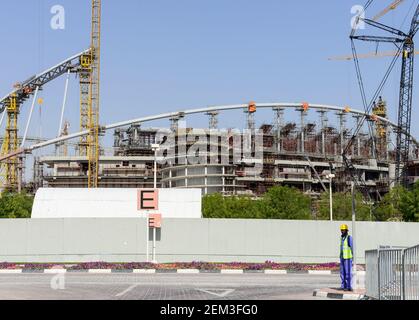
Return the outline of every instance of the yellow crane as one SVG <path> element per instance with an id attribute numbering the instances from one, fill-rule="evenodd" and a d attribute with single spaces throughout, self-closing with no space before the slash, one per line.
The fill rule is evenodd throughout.
<path id="1" fill-rule="evenodd" d="M 375 16 L 372 20 L 375 21 L 377 21 L 391 11 L 394 10 L 406 0 L 396 0 L 392 3 L 382 11 Z"/>
<path id="2" fill-rule="evenodd" d="M 80 128 L 82 131 L 87 130 L 91 131 L 89 135 L 81 138 L 79 145 L 79 152 L 80 156 L 87 156 L 88 160 L 88 188 L 98 188 L 100 144 L 99 143 L 100 128 L 99 124 L 100 98 L 100 56 L 101 34 L 101 0 L 92 0 L 91 44 L 91 49 L 89 53 L 80 57 L 80 61 L 81 69 L 79 73 L 80 81 Z"/>
<path id="3" fill-rule="evenodd" d="M 7 114 L 6 133 L 2 149 L 2 154 L 9 154 L 17 151 L 19 146 L 18 145 L 18 117 L 20 110 L 20 108 L 17 97 L 14 93 L 9 99 L 6 110 Z M 19 160 L 16 156 L 6 161 L 5 170 L 5 174 L 6 188 L 13 190 L 18 187 L 18 172 Z"/>
<path id="4" fill-rule="evenodd" d="M 359 54 L 358 57 L 360 59 L 373 58 L 392 57 L 396 56 L 397 55 L 397 51 L 383 51 L 381 52 L 372 52 L 363 54 Z M 353 60 L 353 56 L 351 55 L 347 55 L 345 56 L 341 56 L 331 57 L 327 59 L 330 61 L 349 61 Z M 414 54 L 417 55 L 419 54 L 419 51 L 415 51 Z"/>

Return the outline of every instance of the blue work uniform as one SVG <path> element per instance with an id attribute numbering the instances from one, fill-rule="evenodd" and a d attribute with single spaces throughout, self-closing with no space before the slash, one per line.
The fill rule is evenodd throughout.
<path id="1" fill-rule="evenodd" d="M 341 236 L 340 251 L 340 268 L 341 284 L 341 288 L 344 289 L 352 290 L 352 283 L 351 285 L 352 278 L 352 274 L 353 252 L 353 238 L 349 235 Z"/>

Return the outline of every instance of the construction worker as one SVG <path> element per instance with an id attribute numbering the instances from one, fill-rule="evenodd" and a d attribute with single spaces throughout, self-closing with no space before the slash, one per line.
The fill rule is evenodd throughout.
<path id="1" fill-rule="evenodd" d="M 351 285 L 352 277 L 352 272 L 353 252 L 352 247 L 353 249 L 353 241 L 352 237 L 348 233 L 349 229 L 347 225 L 343 224 L 340 228 L 341 232 L 340 253 L 340 266 L 341 286 L 341 290 L 348 291 L 352 291 L 352 283 Z"/>

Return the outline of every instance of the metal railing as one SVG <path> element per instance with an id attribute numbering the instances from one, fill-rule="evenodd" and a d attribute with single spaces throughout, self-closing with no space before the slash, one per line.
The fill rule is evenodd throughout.
<path id="1" fill-rule="evenodd" d="M 419 245 L 414 247 L 404 250 L 402 266 L 403 276 L 403 283 L 402 281 L 403 289 L 403 297 L 402 295 L 403 300 L 419 300 Z"/>
<path id="2" fill-rule="evenodd" d="M 366 275 L 365 282 L 366 292 L 368 296 L 375 299 L 379 299 L 379 291 L 378 286 L 379 288 L 378 275 L 378 250 L 370 250 L 365 252 L 366 270 Z"/>
<path id="3" fill-rule="evenodd" d="M 365 252 L 366 266 L 366 295 L 371 298 L 382 300 L 419 300 L 419 245 L 411 248 L 389 247 L 381 247 L 376 250 L 369 250 Z"/>

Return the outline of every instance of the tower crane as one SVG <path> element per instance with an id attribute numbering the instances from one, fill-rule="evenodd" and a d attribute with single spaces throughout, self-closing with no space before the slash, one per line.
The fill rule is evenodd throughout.
<path id="1" fill-rule="evenodd" d="M 90 134 L 86 137 L 82 137 L 79 144 L 79 152 L 80 156 L 87 156 L 88 160 L 88 171 L 87 175 L 89 188 L 98 188 L 100 144 L 99 143 L 100 129 L 99 123 L 100 89 L 100 65 L 101 31 L 101 0 L 92 0 L 91 42 L 89 54 L 83 55 L 80 59 L 81 69 L 79 73 L 80 79 L 80 131 L 89 130 Z"/>
<path id="2" fill-rule="evenodd" d="M 397 55 L 393 59 L 392 64 L 387 72 L 385 77 L 375 95 L 380 93 L 395 63 L 398 56 L 402 56 L 402 61 L 398 115 L 397 141 L 396 150 L 396 182 L 406 187 L 408 186 L 407 166 L 409 161 L 410 139 L 411 124 L 412 104 L 413 91 L 414 61 L 415 54 L 414 45 L 414 37 L 419 29 L 419 4 L 414 14 L 408 34 L 402 31 L 385 25 L 369 19 L 361 19 L 367 24 L 371 26 L 390 33 L 390 36 L 367 36 L 365 35 L 357 36 L 354 29 L 350 37 L 352 42 L 353 53 L 358 75 L 358 81 L 359 81 L 366 111 L 371 111 L 372 103 L 368 106 L 367 105 L 355 47 L 354 40 L 367 41 L 378 43 L 393 43 L 398 49 Z M 352 173 L 354 171 L 346 156 L 354 138 L 358 133 L 364 121 L 361 121 L 357 128 L 353 137 L 348 144 L 343 154 L 347 166 Z"/>
<path id="3" fill-rule="evenodd" d="M 395 0 L 388 6 L 374 17 L 371 21 L 377 21 L 386 15 L 391 11 L 396 9 L 406 0 Z M 396 51 L 388 51 L 386 52 L 379 52 L 362 54 L 358 55 L 358 58 L 371 58 L 386 57 L 398 55 Z M 331 61 L 334 60 L 352 60 L 354 59 L 353 55 L 347 55 L 345 56 L 341 56 L 331 57 L 327 59 Z M 419 51 L 416 51 L 415 54 L 419 54 Z"/>

